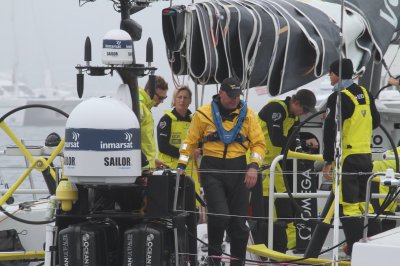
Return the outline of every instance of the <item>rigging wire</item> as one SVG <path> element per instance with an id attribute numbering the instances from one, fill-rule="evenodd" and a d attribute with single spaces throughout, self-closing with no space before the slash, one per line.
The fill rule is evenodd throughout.
<path id="1" fill-rule="evenodd" d="M 382 58 L 382 64 L 384 67 L 386 71 L 386 73 L 384 77 L 386 80 L 387 76 L 394 78 L 394 76 L 390 71 L 390 69 L 395 61 L 399 53 L 400 47 L 400 45 L 397 45 L 397 50 L 395 54 L 395 55 L 391 61 L 389 65 L 387 65 L 385 60 L 386 59 Z"/>
<path id="2" fill-rule="evenodd" d="M 342 158 L 342 120 L 342 116 L 341 95 L 340 91 L 344 89 L 342 82 L 342 45 L 344 40 L 343 35 L 343 27 L 345 7 L 344 6 L 344 0 L 341 0 L 341 12 L 339 38 L 340 42 L 339 43 L 339 84 L 338 91 L 336 99 L 336 111 L 335 115 L 336 129 L 336 135 L 334 155 L 335 161 L 335 177 L 334 188 L 336 192 L 334 200 L 334 213 L 333 222 L 334 226 L 333 243 L 337 245 L 339 241 L 339 196 L 342 192 L 340 187 L 341 177 L 340 173 L 341 171 L 341 166 L 340 162 Z M 336 260 L 338 257 L 338 248 L 336 247 L 333 249 L 332 260 Z"/>

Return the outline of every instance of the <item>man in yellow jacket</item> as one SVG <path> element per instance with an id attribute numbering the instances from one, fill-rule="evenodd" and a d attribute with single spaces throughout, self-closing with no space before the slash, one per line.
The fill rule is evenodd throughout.
<path id="1" fill-rule="evenodd" d="M 341 109 L 342 137 L 341 148 L 341 173 L 339 194 L 340 202 L 340 218 L 348 246 L 347 254 L 351 256 L 353 244 L 361 239 L 363 235 L 363 221 L 362 217 L 365 209 L 366 189 L 367 181 L 373 169 L 371 150 L 371 142 L 373 129 L 377 128 L 380 123 L 380 115 L 376 107 L 374 98 L 366 89 L 353 82 L 352 78 L 353 74 L 353 64 L 350 59 L 344 58 L 341 61 L 341 69 L 339 60 L 334 61 L 330 67 L 329 74 L 331 83 L 334 87 L 334 91 L 328 98 L 327 102 L 326 117 L 323 131 L 324 149 L 323 156 L 325 163 L 323 170 L 323 174 L 326 179 L 331 180 L 332 176 L 331 172 L 332 168 L 332 164 L 335 159 L 335 141 L 337 133 L 336 126 L 336 108 L 337 94 L 341 93 L 340 101 Z M 368 226 L 368 235 L 371 236 L 382 231 L 380 221 L 370 218 Z M 339 71 L 341 71 L 342 82 L 339 79 Z M 374 210 L 371 205 L 369 209 L 372 213 Z"/>
<path id="2" fill-rule="evenodd" d="M 244 265 L 249 230 L 245 223 L 249 201 L 249 191 L 257 182 L 257 171 L 263 160 L 266 148 L 263 136 L 254 111 L 247 107 L 246 103 L 239 98 L 242 93 L 239 81 L 234 78 L 227 78 L 222 82 L 219 94 L 214 96 L 212 102 L 199 108 L 194 115 L 186 138 L 181 146 L 178 170 L 183 172 L 191 154 L 198 146 L 199 142 L 203 141 L 203 156 L 200 168 L 202 175 L 201 183 L 204 190 L 208 211 L 208 222 L 207 226 L 209 243 L 208 251 L 209 259 L 209 265 L 220 265 L 222 250 L 221 246 L 225 229 L 231 238 L 231 252 L 232 257 L 230 265 Z M 250 148 L 250 164 L 246 164 L 246 152 Z"/>
<path id="3" fill-rule="evenodd" d="M 154 121 L 153 116 L 151 112 L 151 107 L 157 107 L 161 103 L 167 98 L 168 86 L 167 82 L 160 76 L 156 76 L 155 81 L 155 90 L 151 87 L 149 82 L 146 83 L 145 89 L 139 88 L 140 114 L 141 138 L 141 149 L 144 154 L 149 162 L 150 169 L 160 166 L 163 163 L 157 160 L 156 159 L 156 149 L 154 133 Z"/>
<path id="4" fill-rule="evenodd" d="M 264 159 L 264 164 L 270 165 L 275 158 L 283 152 L 287 144 L 287 141 L 292 132 L 300 123 L 299 116 L 311 112 L 315 112 L 316 98 L 312 91 L 305 89 L 301 89 L 295 94 L 283 100 L 271 100 L 262 108 L 258 115 L 259 122 L 261 126 L 268 149 Z M 296 244 L 296 230 L 293 219 L 292 203 L 290 199 L 280 198 L 275 200 L 275 207 L 277 218 L 286 219 L 279 224 L 287 225 L 286 231 L 287 241 L 283 237 L 275 247 L 277 250 L 284 251 L 286 246 L 289 250 L 295 248 Z M 274 184 L 276 192 L 287 192 L 282 171 L 280 164 L 277 164 L 275 171 L 275 179 Z M 263 182 L 263 190 L 265 214 L 268 214 L 269 189 L 270 185 L 269 176 L 269 168 L 262 173 L 266 176 Z M 318 141 L 314 138 L 305 140 L 306 144 L 314 148 L 318 148 Z"/>

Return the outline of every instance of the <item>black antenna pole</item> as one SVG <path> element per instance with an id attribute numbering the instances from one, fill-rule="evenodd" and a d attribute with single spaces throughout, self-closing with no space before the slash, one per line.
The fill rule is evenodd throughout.
<path id="1" fill-rule="evenodd" d="M 139 98 L 137 76 L 133 72 L 128 69 L 118 69 L 117 71 L 124 83 L 128 85 L 130 89 L 131 98 L 132 102 L 132 108 L 134 112 L 138 118 L 140 117 Z M 130 19 L 130 5 L 129 0 L 120 0 L 121 14 L 121 26 L 120 28 L 124 30 L 123 28 L 122 21 Z M 136 64 L 135 52 L 134 47 L 134 42 L 132 48 L 132 65 Z M 132 41 L 136 39 L 132 36 L 131 33 L 137 31 L 137 29 L 133 28 L 129 30 L 125 30 L 131 35 L 132 40 Z M 130 26 L 133 27 L 140 27 L 140 25 L 131 23 Z"/>
<path id="2" fill-rule="evenodd" d="M 153 62 L 153 44 L 151 38 L 148 38 L 147 44 L 146 47 L 146 62 L 148 63 L 148 67 L 151 67 L 151 63 Z M 153 98 L 155 93 L 156 87 L 156 82 L 155 78 L 154 71 L 150 71 L 148 82 L 148 88 L 150 88 L 150 98 Z"/>

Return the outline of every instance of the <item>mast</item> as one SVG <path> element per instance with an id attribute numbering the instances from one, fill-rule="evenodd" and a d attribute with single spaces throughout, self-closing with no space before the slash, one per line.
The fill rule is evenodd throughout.
<path id="1" fill-rule="evenodd" d="M 17 77 L 17 71 L 19 63 L 19 47 L 18 42 L 17 33 L 15 25 L 16 24 L 15 19 L 15 3 L 16 2 L 12 1 L 11 20 L 12 30 L 13 34 L 14 50 L 14 58 L 15 56 L 12 72 L 12 80 L 13 92 L 12 92 L 14 96 L 18 96 L 19 92 L 19 89 Z"/>
<path id="2" fill-rule="evenodd" d="M 139 98 L 137 76 L 142 77 L 151 74 L 149 77 L 154 77 L 153 73 L 157 68 L 153 67 L 150 63 L 147 67 L 143 64 L 137 64 L 135 56 L 134 42 L 141 40 L 142 28 L 140 24 L 130 18 L 130 15 L 140 11 L 147 7 L 151 1 L 138 2 L 127 0 L 113 0 L 115 10 L 121 13 L 120 29 L 128 33 L 132 41 L 132 63 L 128 65 L 119 66 L 121 65 L 94 66 L 90 65 L 91 57 L 91 46 L 89 37 L 86 39 L 85 46 L 85 58 L 86 66 L 78 65 L 75 67 L 78 71 L 77 78 L 77 86 L 78 96 L 81 97 L 84 89 L 83 75 L 83 71 L 86 71 L 88 75 L 95 76 L 102 76 L 112 74 L 114 70 L 119 74 L 124 84 L 128 84 L 132 105 L 132 109 L 137 117 L 140 117 Z M 153 51 L 146 51 L 151 55 Z"/>
<path id="3" fill-rule="evenodd" d="M 133 36 L 135 32 L 141 31 L 140 25 L 136 23 L 128 23 L 134 20 L 130 20 L 130 7 L 129 0 L 120 0 L 121 16 L 121 20 L 120 29 L 127 31 L 133 40 L 132 45 L 132 65 L 136 65 L 134 42 L 137 38 L 137 36 Z M 127 69 L 118 69 L 117 71 L 122 79 L 123 83 L 128 84 L 130 91 L 131 98 L 132 104 L 132 108 L 136 116 L 140 117 L 139 99 L 138 90 L 138 84 L 137 77 L 136 73 Z"/>

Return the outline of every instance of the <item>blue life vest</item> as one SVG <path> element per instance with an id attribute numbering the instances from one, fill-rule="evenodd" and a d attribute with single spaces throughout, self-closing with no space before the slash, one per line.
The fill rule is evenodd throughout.
<path id="1" fill-rule="evenodd" d="M 240 106 L 241 106 L 238 118 L 236 125 L 232 129 L 228 131 L 223 128 L 221 116 L 219 108 L 217 103 L 214 99 L 212 102 L 212 113 L 215 125 L 216 125 L 218 136 L 220 140 L 221 141 L 225 144 L 230 144 L 235 141 L 242 127 L 242 126 L 247 114 L 247 104 L 242 99 L 240 102 Z"/>

